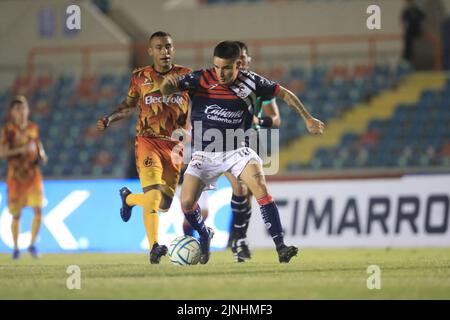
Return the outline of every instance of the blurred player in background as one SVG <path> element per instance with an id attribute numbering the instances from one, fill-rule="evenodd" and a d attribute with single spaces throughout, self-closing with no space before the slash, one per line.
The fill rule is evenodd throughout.
<path id="1" fill-rule="evenodd" d="M 196 71 L 181 77 L 170 75 L 165 78 L 160 90 L 165 96 L 188 89 L 192 95 L 191 119 L 194 144 L 194 152 L 185 174 L 181 192 L 181 205 L 186 218 L 199 234 L 201 249 L 200 263 L 205 264 L 209 261 L 211 241 L 214 231 L 206 226 L 201 216 L 198 200 L 203 190 L 214 187 L 220 175 L 228 171 L 247 185 L 257 200 L 266 226 L 274 242 L 280 263 L 287 263 L 299 252 L 295 246 L 286 246 L 278 209 L 268 190 L 262 168 L 262 161 L 254 151 L 245 144 L 245 135 L 236 141 L 236 133 L 250 130 L 253 122 L 255 98 L 260 97 L 263 101 L 277 97 L 283 100 L 301 116 L 309 132 L 313 134 L 322 134 L 324 125 L 321 121 L 312 117 L 298 98 L 293 93 L 276 83 L 251 72 L 241 69 L 240 48 L 234 41 L 223 41 L 214 48 L 213 60 L 214 68 Z M 213 133 L 215 140 L 211 140 Z"/>
<path id="2" fill-rule="evenodd" d="M 247 186 L 237 179 L 229 172 L 225 172 L 225 175 L 230 182 L 232 189 L 232 197 L 231 201 L 232 215 L 232 220 L 230 234 L 230 244 L 235 262 L 243 262 L 252 258 L 247 237 L 247 232 L 252 210 L 251 205 L 252 199 L 252 195 Z M 275 98 L 262 101 L 260 97 L 256 100 L 254 109 L 253 128 L 257 132 L 262 128 L 279 128 L 281 122 L 279 110 Z M 239 40 L 235 43 L 240 47 L 241 53 L 240 57 L 241 63 L 241 68 L 248 71 L 251 60 L 247 45 Z M 261 158 L 264 156 L 256 150 L 255 150 Z"/>
<path id="3" fill-rule="evenodd" d="M 20 220 L 22 209 L 26 207 L 31 207 L 34 211 L 34 217 L 32 225 L 32 231 L 31 242 L 28 248 L 29 253 L 36 259 L 38 256 L 35 242 L 39 231 L 42 218 L 42 209 L 43 191 L 42 178 L 39 166 L 40 163 L 46 164 L 48 159 L 39 136 L 39 129 L 37 125 L 29 120 L 29 107 L 27 99 L 23 96 L 17 96 L 10 102 L 8 117 L 6 124 L 1 130 L 0 137 L 0 157 L 4 157 L 8 159 L 7 181 L 8 205 L 9 210 L 13 217 L 13 221 L 11 226 L 14 244 L 13 259 L 18 259 L 20 255 L 18 244 L 18 239 L 20 227 Z"/>
<path id="4" fill-rule="evenodd" d="M 185 128 L 190 101 L 187 91 L 168 97 L 163 97 L 159 89 L 164 77 L 169 74 L 179 76 L 189 73 L 191 69 L 173 64 L 174 47 L 171 35 L 165 32 L 159 31 L 151 35 L 149 42 L 148 54 L 153 58 L 153 65 L 135 69 L 132 74 L 128 95 L 119 107 L 108 116 L 98 120 L 97 125 L 98 130 L 105 130 L 111 123 L 129 117 L 139 104 L 139 116 L 136 127 L 135 151 L 136 165 L 142 188 L 144 193 L 134 194 L 126 187 L 120 190 L 122 205 L 120 212 L 122 219 L 126 222 L 130 219 L 133 206 L 138 205 L 143 207 L 143 218 L 150 249 L 150 263 L 155 264 L 159 263 L 162 256 L 167 254 L 167 246 L 158 244 L 159 211 L 164 212 L 168 211 L 172 202 L 182 166 L 182 144 L 177 140 L 171 139 L 174 131 Z M 181 160 L 175 159 L 173 151 L 178 149 Z"/>

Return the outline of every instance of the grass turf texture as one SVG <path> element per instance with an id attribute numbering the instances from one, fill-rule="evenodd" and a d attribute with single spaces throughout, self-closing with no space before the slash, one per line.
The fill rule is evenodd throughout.
<path id="1" fill-rule="evenodd" d="M 0 299 L 450 299 L 450 248 L 442 249 L 305 249 L 288 264 L 279 264 L 275 252 L 271 250 L 254 250 L 251 262 L 239 264 L 233 263 L 231 251 L 213 252 L 210 261 L 207 265 L 184 266 L 174 266 L 165 256 L 160 265 L 150 265 L 146 254 L 45 254 L 38 260 L 34 260 L 24 251 L 19 261 L 11 261 L 11 254 L 0 254 Z M 68 265 L 78 265 L 81 269 L 81 290 L 68 290 L 65 285 L 69 275 L 66 271 Z M 369 290 L 366 285 L 368 277 L 367 267 L 374 264 L 381 268 L 381 290 Z"/>

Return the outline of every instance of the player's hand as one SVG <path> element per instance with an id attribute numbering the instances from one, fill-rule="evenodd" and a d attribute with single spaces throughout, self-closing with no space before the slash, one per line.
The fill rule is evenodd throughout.
<path id="1" fill-rule="evenodd" d="M 25 154 L 28 153 L 35 153 L 37 150 L 37 146 L 35 141 L 32 141 L 30 142 L 24 146 L 23 152 L 21 152 Z"/>
<path id="2" fill-rule="evenodd" d="M 259 125 L 259 118 L 255 116 L 253 116 L 253 124 L 258 125 Z"/>
<path id="3" fill-rule="evenodd" d="M 164 81 L 169 84 L 173 87 L 176 88 L 178 85 L 178 76 L 171 74 L 169 74 L 164 76 Z"/>
<path id="4" fill-rule="evenodd" d="M 104 131 L 108 126 L 109 128 L 110 122 L 108 117 L 102 117 L 104 118 L 100 118 L 97 122 L 97 130 L 102 131 Z"/>
<path id="5" fill-rule="evenodd" d="M 324 130 L 324 123 L 321 121 L 317 119 L 313 118 L 308 118 L 310 119 L 305 120 L 306 126 L 309 133 L 316 135 L 322 134 Z"/>
<path id="6" fill-rule="evenodd" d="M 44 152 L 41 156 L 40 154 L 40 160 L 41 164 L 45 166 L 46 164 L 47 166 L 48 161 L 48 157 Z"/>

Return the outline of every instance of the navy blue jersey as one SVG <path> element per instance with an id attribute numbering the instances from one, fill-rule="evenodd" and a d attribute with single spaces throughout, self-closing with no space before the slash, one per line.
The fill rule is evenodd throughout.
<path id="1" fill-rule="evenodd" d="M 181 90 L 188 90 L 192 99 L 191 117 L 193 144 L 194 150 L 213 151 L 227 151 L 246 146 L 246 142 L 232 136 L 240 132 L 248 132 L 252 126 L 254 110 L 258 96 L 263 100 L 270 100 L 277 94 L 280 88 L 279 84 L 268 80 L 252 72 L 241 70 L 237 78 L 232 85 L 223 85 L 219 84 L 214 68 L 206 70 L 195 71 L 180 77 L 178 85 Z"/>

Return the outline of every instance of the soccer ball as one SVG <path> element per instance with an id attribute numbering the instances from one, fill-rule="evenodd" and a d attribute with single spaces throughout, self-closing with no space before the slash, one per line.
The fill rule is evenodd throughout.
<path id="1" fill-rule="evenodd" d="M 180 236 L 173 240 L 169 248 L 168 252 L 170 260 L 173 264 L 180 265 L 194 265 L 198 263 L 201 255 L 200 246 L 199 242 L 194 238 L 190 236 Z"/>

